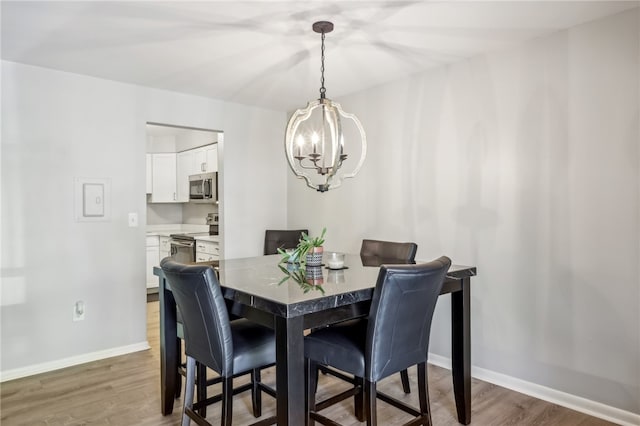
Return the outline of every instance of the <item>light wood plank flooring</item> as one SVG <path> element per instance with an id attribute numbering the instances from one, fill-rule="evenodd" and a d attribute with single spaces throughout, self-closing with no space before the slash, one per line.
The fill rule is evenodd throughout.
<path id="1" fill-rule="evenodd" d="M 151 350 L 112 358 L 0 384 L 0 422 L 2 426 L 25 425 L 115 425 L 120 426 L 141 425 L 156 426 L 180 424 L 181 399 L 176 400 L 173 414 L 165 417 L 160 414 L 159 340 L 158 302 L 147 303 L 148 335 Z M 544 425 L 591 426 L 612 424 L 605 421 L 474 379 L 472 389 L 472 425 Z M 434 426 L 457 425 L 450 371 L 429 365 L 429 384 Z M 362 425 L 353 417 L 352 400 L 347 400 L 321 412 L 344 425 Z M 251 416 L 249 392 L 234 398 L 234 425 L 248 424 L 256 420 Z M 380 425 L 396 426 L 406 422 L 410 417 L 380 401 L 378 405 L 378 420 Z M 402 393 L 398 375 L 394 375 L 379 384 L 380 390 L 417 405 L 417 391 L 407 396 Z M 322 399 L 347 388 L 345 383 L 329 376 L 321 376 L 318 398 Z M 263 418 L 275 414 L 275 401 L 266 394 L 263 398 Z M 208 420 L 214 424 L 219 424 L 220 405 L 208 406 Z M 274 372 L 271 368 L 263 373 L 263 380 L 273 386 L 275 381 Z M 413 390 L 417 389 L 415 370 L 410 370 Z"/>

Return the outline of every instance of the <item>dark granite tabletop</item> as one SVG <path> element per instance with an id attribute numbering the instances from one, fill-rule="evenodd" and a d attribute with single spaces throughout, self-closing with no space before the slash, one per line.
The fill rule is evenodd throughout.
<path id="1" fill-rule="evenodd" d="M 330 308 L 348 305 L 361 301 L 370 300 L 378 276 L 379 266 L 363 266 L 363 262 L 359 255 L 347 254 L 345 260 L 345 270 L 329 270 L 323 266 L 315 269 L 297 270 L 293 265 L 283 264 L 279 266 L 280 256 L 276 255 L 241 259 L 219 260 L 219 278 L 226 298 L 284 317 L 293 317 Z M 452 265 L 448 273 L 448 279 L 453 280 L 475 275 L 475 267 Z"/>

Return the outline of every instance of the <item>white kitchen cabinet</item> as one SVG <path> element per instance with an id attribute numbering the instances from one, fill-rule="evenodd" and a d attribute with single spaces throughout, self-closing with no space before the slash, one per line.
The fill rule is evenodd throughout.
<path id="1" fill-rule="evenodd" d="M 153 268 L 159 265 L 158 259 L 159 255 L 159 236 L 146 236 L 146 288 L 154 287 L 158 287 L 158 278 L 153 273 Z"/>
<path id="2" fill-rule="evenodd" d="M 188 150 L 177 153 L 176 158 L 176 202 L 189 202 L 189 176 L 197 174 L 208 173 L 217 171 L 217 144 L 212 144 L 197 148 Z"/>
<path id="3" fill-rule="evenodd" d="M 194 173 L 198 174 L 206 172 L 207 160 L 206 154 L 205 147 L 201 147 L 193 150 L 194 154 Z"/>
<path id="4" fill-rule="evenodd" d="M 152 156 L 152 184 L 151 203 L 169 203 L 178 202 L 177 191 L 177 185 L 176 176 L 177 168 L 176 153 L 154 153 Z"/>
<path id="5" fill-rule="evenodd" d="M 177 154 L 176 185 L 177 191 L 177 200 L 180 202 L 189 202 L 189 181 L 188 179 L 190 175 L 194 174 L 195 154 L 193 150 L 184 151 Z"/>
<path id="6" fill-rule="evenodd" d="M 167 236 L 160 236 L 159 239 L 159 252 L 158 265 L 161 260 L 171 255 L 171 238 Z"/>
<path id="7" fill-rule="evenodd" d="M 151 195 L 152 191 L 152 181 L 153 183 L 152 176 L 152 155 L 150 154 L 146 154 L 146 193 Z"/>
<path id="8" fill-rule="evenodd" d="M 208 173 L 213 172 L 218 172 L 218 167 L 217 160 L 218 162 L 217 148 L 217 144 L 213 144 L 204 147 L 205 160 L 205 164 L 204 171 Z"/>
<path id="9" fill-rule="evenodd" d="M 217 171 L 217 144 L 212 144 L 191 150 L 194 152 L 194 170 L 193 174 L 208 173 Z"/>
<path id="10" fill-rule="evenodd" d="M 200 240 L 196 239 L 196 262 L 215 261 L 220 260 L 219 253 L 219 242 Z"/>
<path id="11" fill-rule="evenodd" d="M 213 172 L 217 171 L 217 144 L 212 144 L 188 150 L 178 153 L 178 160 L 179 168 L 178 173 L 183 173 L 187 175 L 199 174 Z M 182 168 L 180 170 L 180 164 Z"/>

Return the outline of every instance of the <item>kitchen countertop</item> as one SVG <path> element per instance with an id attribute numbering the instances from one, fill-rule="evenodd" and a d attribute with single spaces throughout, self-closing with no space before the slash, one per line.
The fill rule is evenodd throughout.
<path id="1" fill-rule="evenodd" d="M 174 234 L 182 232 L 179 228 L 171 229 L 167 229 L 155 231 L 147 231 L 146 234 L 148 236 L 161 236 L 168 237 L 172 234 Z"/>
<path id="2" fill-rule="evenodd" d="M 215 242 L 219 242 L 219 235 L 205 235 L 201 236 L 194 236 L 195 240 L 200 241 L 206 241 Z"/>
<path id="3" fill-rule="evenodd" d="M 207 232 L 210 230 L 208 225 L 180 224 L 162 224 L 160 225 L 147 225 L 146 230 L 146 236 L 170 236 L 171 234 L 184 233 Z"/>

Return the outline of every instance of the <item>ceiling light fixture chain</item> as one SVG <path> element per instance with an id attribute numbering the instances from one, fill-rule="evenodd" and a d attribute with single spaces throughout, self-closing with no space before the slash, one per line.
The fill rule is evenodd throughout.
<path id="1" fill-rule="evenodd" d="M 321 78 L 320 99 L 325 99 L 326 89 L 324 85 L 325 81 L 324 75 L 325 67 L 324 63 L 325 59 L 325 34 L 333 31 L 334 27 L 333 23 L 326 21 L 318 21 L 320 22 L 315 22 L 312 26 L 313 31 L 321 34 Z"/>
<path id="2" fill-rule="evenodd" d="M 326 90 L 324 86 L 325 80 L 324 75 L 325 67 L 324 63 L 325 59 L 325 33 L 323 30 L 321 37 L 321 79 L 320 98 L 323 99 L 325 98 Z"/>

